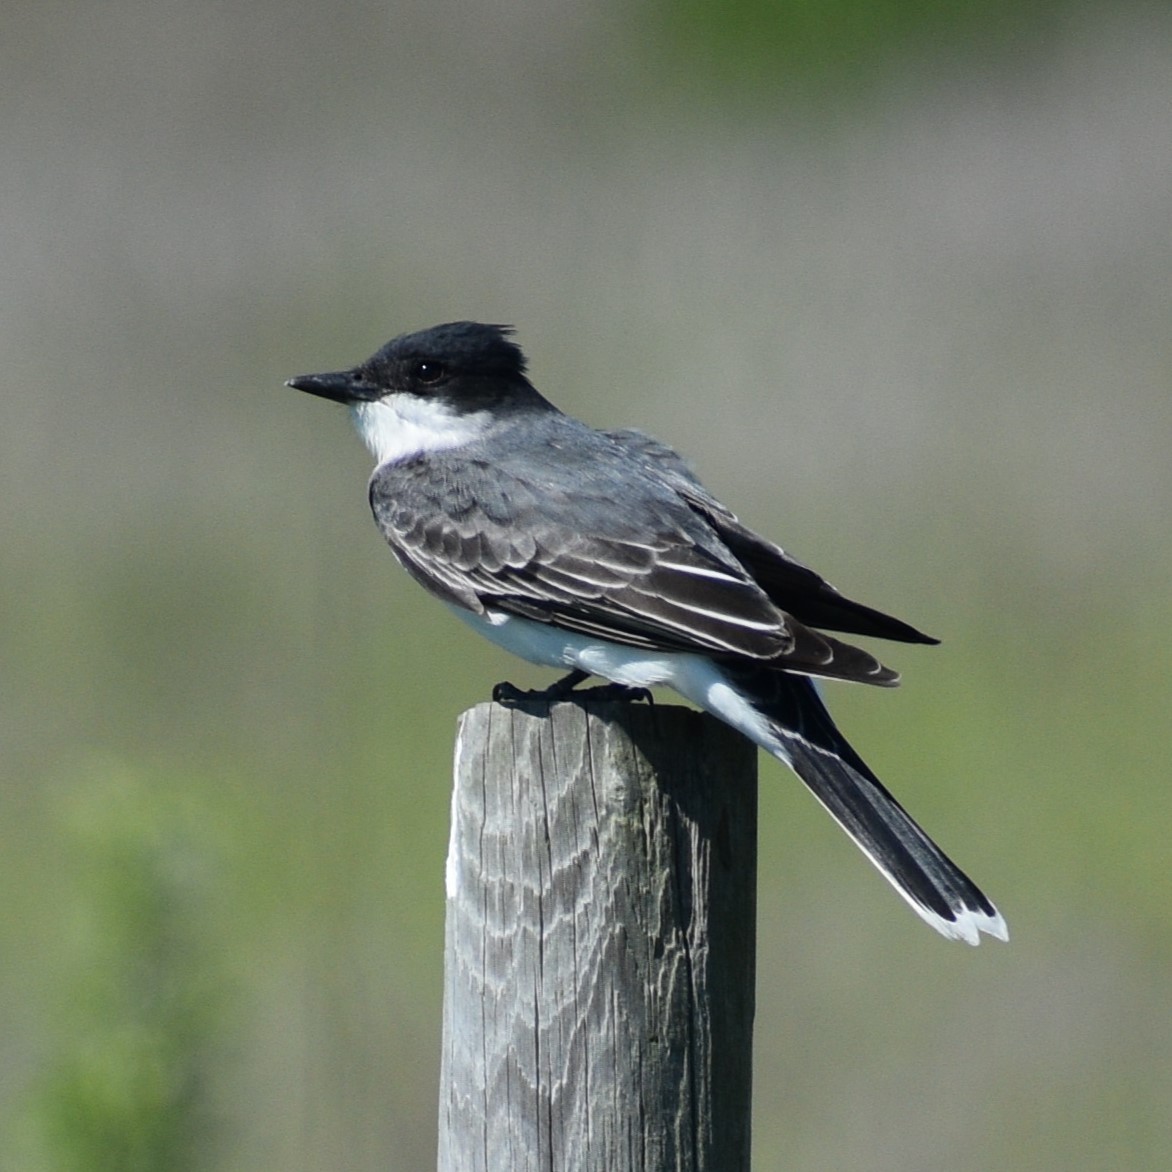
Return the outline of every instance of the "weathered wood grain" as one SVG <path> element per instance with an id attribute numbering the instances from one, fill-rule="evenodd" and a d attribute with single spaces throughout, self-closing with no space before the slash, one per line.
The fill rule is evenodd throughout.
<path id="1" fill-rule="evenodd" d="M 751 1051 L 754 987 L 756 851 L 756 753 L 746 740 L 707 716 L 679 707 L 590 703 L 481 704 L 459 718 L 449 853 L 439 1153 L 440 1172 L 658 1172 L 669 1169 L 735 1172 L 749 1168 Z"/>

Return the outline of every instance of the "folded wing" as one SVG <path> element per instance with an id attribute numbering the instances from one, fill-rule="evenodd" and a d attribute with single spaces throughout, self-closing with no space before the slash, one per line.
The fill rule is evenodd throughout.
<path id="1" fill-rule="evenodd" d="M 899 677 L 868 653 L 808 628 L 776 605 L 704 519 L 663 484 L 641 483 L 637 507 L 609 498 L 603 490 L 613 481 L 577 474 L 562 484 L 548 474 L 541 484 L 503 468 L 431 457 L 382 466 L 371 479 L 370 498 L 375 520 L 400 561 L 416 579 L 437 596 L 478 613 L 495 609 L 630 646 L 755 660 L 776 669 L 891 686 Z"/>

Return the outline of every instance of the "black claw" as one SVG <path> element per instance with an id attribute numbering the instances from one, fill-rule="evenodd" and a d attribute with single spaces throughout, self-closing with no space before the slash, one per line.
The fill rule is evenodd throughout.
<path id="1" fill-rule="evenodd" d="M 574 693 L 580 697 L 594 700 L 635 703 L 643 701 L 654 707 L 653 696 L 649 688 L 628 686 L 616 683 L 609 683 Z"/>
<path id="2" fill-rule="evenodd" d="M 491 695 L 494 703 L 504 704 L 517 702 L 531 697 L 531 693 L 527 693 L 506 680 L 494 685 Z"/>

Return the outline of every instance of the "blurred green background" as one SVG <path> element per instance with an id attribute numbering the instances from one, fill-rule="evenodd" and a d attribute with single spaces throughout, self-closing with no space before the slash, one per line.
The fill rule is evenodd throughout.
<path id="1" fill-rule="evenodd" d="M 506 675 L 525 685 L 548 679 L 476 641 L 396 569 L 365 509 L 368 460 L 340 411 L 282 388 L 288 375 L 353 364 L 395 333 L 459 317 L 516 323 L 539 386 L 561 406 L 599 426 L 641 425 L 682 448 L 729 505 L 855 595 L 944 637 L 941 649 L 889 649 L 906 682 L 896 694 L 831 687 L 830 703 L 865 757 L 1006 912 L 1012 944 L 949 945 L 916 920 L 785 771 L 763 761 L 755 1150 L 759 1170 L 1165 1169 L 1172 1166 L 1172 901 L 1169 897 L 1172 437 L 1172 14 L 1165 5 L 946 5 L 907 0 L 410 3 L 24 2 L 7 5 L 0 42 L 0 371 L 0 836 L 0 1167 L 25 1170 L 420 1169 L 434 1163 L 446 826 L 453 720 Z"/>

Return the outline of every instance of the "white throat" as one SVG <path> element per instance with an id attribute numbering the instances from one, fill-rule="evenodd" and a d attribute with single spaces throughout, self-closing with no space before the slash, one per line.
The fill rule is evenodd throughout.
<path id="1" fill-rule="evenodd" d="M 398 392 L 378 401 L 354 403 L 350 409 L 357 430 L 379 465 L 460 446 L 473 440 L 483 433 L 489 422 L 488 412 L 458 414 L 439 401 Z"/>

